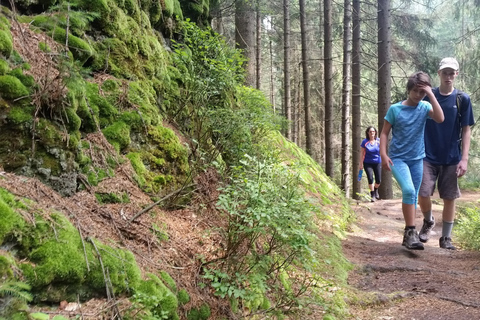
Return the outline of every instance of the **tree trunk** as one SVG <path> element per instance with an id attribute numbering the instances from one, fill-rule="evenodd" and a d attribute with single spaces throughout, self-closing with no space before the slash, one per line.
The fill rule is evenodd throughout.
<path id="1" fill-rule="evenodd" d="M 292 122 L 291 107 L 290 77 L 289 67 L 290 57 L 290 15 L 289 0 L 283 0 L 284 12 L 284 108 L 285 116 L 288 122 Z M 286 131 L 285 135 L 287 139 L 291 139 L 291 127 L 289 123 Z"/>
<path id="2" fill-rule="evenodd" d="M 256 89 L 261 90 L 261 48 L 261 41 L 262 21 L 262 17 L 260 9 L 260 2 L 261 1 L 257 0 L 256 7 L 256 61 Z"/>
<path id="3" fill-rule="evenodd" d="M 361 192 L 361 181 L 357 181 L 358 167 L 361 161 L 360 144 L 362 140 L 361 119 L 361 40 L 361 36 L 360 29 L 361 25 L 360 8 L 360 0 L 353 0 L 353 30 L 352 45 L 353 49 L 352 56 L 352 168 L 353 186 L 352 195 L 354 199 L 359 199 L 358 193 L 359 195 Z"/>
<path id="4" fill-rule="evenodd" d="M 255 11 L 251 1 L 243 0 L 235 1 L 235 40 L 238 48 L 242 50 L 247 60 L 245 67 L 246 73 L 245 85 L 255 87 L 255 35 Z"/>
<path id="5" fill-rule="evenodd" d="M 351 82 L 352 52 L 351 43 L 352 39 L 351 20 L 352 22 L 351 0 L 344 0 L 344 22 L 343 45 L 343 68 L 342 101 L 342 180 L 342 187 L 347 197 L 350 197 L 350 192 L 351 182 L 350 178 L 351 168 L 351 141 L 350 126 L 351 120 L 350 115 L 351 109 Z"/>
<path id="6" fill-rule="evenodd" d="M 378 0 L 378 66 L 378 133 L 383 129 L 384 117 L 390 105 L 391 95 L 391 54 L 390 49 L 391 45 L 390 34 L 390 0 Z M 393 197 L 392 182 L 392 175 L 390 171 L 382 170 L 382 183 L 379 191 L 382 199 L 390 199 Z"/>
<path id="7" fill-rule="evenodd" d="M 306 23 L 305 0 L 299 0 L 300 14 L 300 20 L 302 55 L 303 82 L 303 91 L 304 95 L 303 100 L 304 112 L 305 134 L 305 148 L 308 155 L 312 156 L 313 152 L 312 139 L 311 122 L 311 118 L 309 101 L 310 92 L 309 88 L 310 84 L 309 80 L 308 59 L 307 33 Z"/>
<path id="8" fill-rule="evenodd" d="M 325 172 L 329 177 L 333 178 L 334 174 L 334 169 L 333 122 L 333 101 L 332 97 L 333 91 L 333 86 L 332 79 L 333 75 L 332 52 L 332 8 L 332 0 L 324 0 L 324 73 L 325 105 L 325 116 L 324 120 L 325 142 Z"/>

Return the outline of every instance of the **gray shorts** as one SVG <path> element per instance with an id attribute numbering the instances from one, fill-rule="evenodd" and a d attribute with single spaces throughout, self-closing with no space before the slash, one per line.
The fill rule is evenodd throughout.
<path id="1" fill-rule="evenodd" d="M 438 179 L 437 185 L 440 198 L 448 200 L 453 200 L 459 198 L 461 195 L 458 185 L 458 179 L 456 171 L 458 165 L 434 165 L 426 161 L 423 161 L 423 177 L 419 192 L 419 196 L 424 197 L 429 197 L 433 195 L 436 183 Z"/>

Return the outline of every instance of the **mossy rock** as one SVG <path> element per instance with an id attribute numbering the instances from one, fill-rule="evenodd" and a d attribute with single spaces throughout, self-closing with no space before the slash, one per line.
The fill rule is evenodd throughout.
<path id="1" fill-rule="evenodd" d="M 94 83 L 86 82 L 86 91 L 88 99 L 88 103 L 90 107 L 95 110 L 98 110 L 100 125 L 101 128 L 104 128 L 112 124 L 115 120 L 118 114 L 118 110 L 112 105 L 108 99 L 100 95 L 99 90 L 98 84 Z"/>
<path id="2" fill-rule="evenodd" d="M 5 58 L 9 58 L 12 52 L 13 48 L 13 42 L 12 37 L 9 31 L 7 30 L 0 30 L 0 55 L 4 56 Z"/>
<path id="3" fill-rule="evenodd" d="M 69 34 L 68 37 L 68 47 L 74 58 L 79 61 L 83 63 L 87 61 L 91 57 L 94 55 L 94 51 L 92 47 L 85 41 L 76 36 Z M 51 35 L 58 43 L 65 44 L 67 39 L 67 35 L 66 30 L 59 27 L 56 27 Z"/>
<path id="4" fill-rule="evenodd" d="M 21 231 L 25 225 L 25 221 L 18 214 L 14 212 L 14 208 L 18 207 L 19 205 L 15 198 L 12 194 L 8 192 L 4 189 L 0 188 L 0 246 L 7 239 L 10 237 L 15 236 L 15 231 Z"/>
<path id="5" fill-rule="evenodd" d="M 211 311 L 208 305 L 207 304 L 203 304 L 198 308 L 192 308 L 187 314 L 187 320 L 206 320 L 210 317 L 211 313 Z"/>
<path id="6" fill-rule="evenodd" d="M 10 70 L 10 66 L 9 66 L 8 62 L 3 59 L 0 59 L 0 76 L 3 75 L 7 74 Z"/>
<path id="7" fill-rule="evenodd" d="M 150 303 L 148 307 L 151 307 L 150 311 L 154 314 L 161 315 L 166 315 L 167 319 L 179 319 L 176 311 L 178 307 L 178 301 L 176 297 L 163 283 L 157 276 L 153 274 L 149 274 L 149 279 L 141 282 L 136 292 L 146 297 L 150 297 L 156 303 Z"/>
<path id="8" fill-rule="evenodd" d="M 184 305 L 190 301 L 190 297 L 188 293 L 185 289 L 181 289 L 178 293 L 177 296 L 178 301 L 180 305 Z"/>
<path id="9" fill-rule="evenodd" d="M 32 106 L 13 106 L 9 111 L 7 115 L 7 120 L 12 123 L 16 125 L 20 125 L 26 123 L 31 123 L 33 120 L 34 107 Z"/>
<path id="10" fill-rule="evenodd" d="M 21 81 L 16 77 L 9 75 L 0 76 L 0 94 L 3 98 L 8 100 L 12 100 L 29 95 L 29 91 Z"/>
<path id="11" fill-rule="evenodd" d="M 7 74 L 14 76 L 20 80 L 24 86 L 28 88 L 33 86 L 35 83 L 33 76 L 29 75 L 25 75 L 22 68 L 16 68 L 12 70 Z"/>
<path id="12" fill-rule="evenodd" d="M 116 149 L 119 152 L 125 149 L 129 146 L 131 142 L 130 133 L 130 126 L 122 121 L 118 121 L 102 130 L 103 133 L 107 139 Z"/>

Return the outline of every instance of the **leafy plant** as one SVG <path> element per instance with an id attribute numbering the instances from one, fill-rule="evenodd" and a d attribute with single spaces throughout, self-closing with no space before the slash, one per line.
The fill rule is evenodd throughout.
<path id="1" fill-rule="evenodd" d="M 223 188 L 217 204 L 218 209 L 224 213 L 229 222 L 224 234 L 226 246 L 224 255 L 218 259 L 205 263 L 204 278 L 209 280 L 217 296 L 241 300 L 244 307 L 253 312 L 271 304 L 276 306 L 267 310 L 296 308 L 302 305 L 301 298 L 316 283 L 324 282 L 320 276 L 304 273 L 298 273 L 299 268 L 312 272 L 318 263 L 313 246 L 318 240 L 314 233 L 313 219 L 316 208 L 303 195 L 298 175 L 292 169 L 272 158 L 261 160 L 246 155 L 240 165 L 232 169 L 232 180 Z"/>
<path id="2" fill-rule="evenodd" d="M 465 249 L 480 250 L 480 221 L 479 208 L 475 206 L 471 207 L 464 207 L 460 208 L 457 221 L 456 222 L 455 235 L 456 237 Z"/>

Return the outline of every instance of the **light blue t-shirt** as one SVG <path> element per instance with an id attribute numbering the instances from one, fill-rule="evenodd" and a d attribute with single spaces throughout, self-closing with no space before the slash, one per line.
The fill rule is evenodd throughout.
<path id="1" fill-rule="evenodd" d="M 416 107 L 402 105 L 400 102 L 390 106 L 384 119 L 392 125 L 392 138 L 389 147 L 389 156 L 391 159 L 408 160 L 414 160 L 423 159 L 425 156 L 424 131 L 426 120 L 430 118 L 428 114 L 432 107 L 430 103 L 426 101 L 420 101 Z"/>

